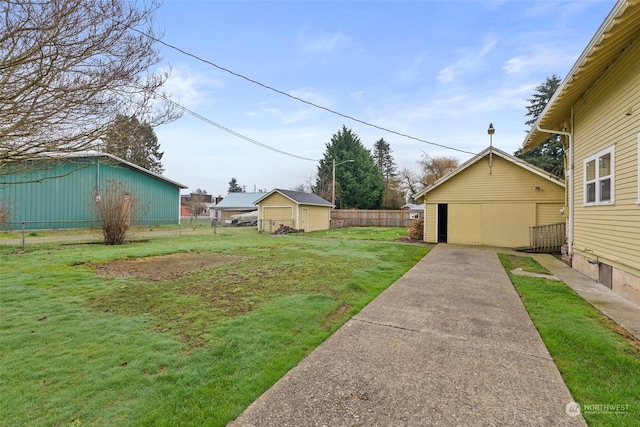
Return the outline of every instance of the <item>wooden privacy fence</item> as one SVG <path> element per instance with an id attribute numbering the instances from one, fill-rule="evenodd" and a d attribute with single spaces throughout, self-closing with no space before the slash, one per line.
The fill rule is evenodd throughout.
<path id="1" fill-rule="evenodd" d="M 565 223 L 552 224 L 529 227 L 530 231 L 531 252 L 544 253 L 560 253 L 562 245 L 566 242 L 566 230 Z"/>
<path id="2" fill-rule="evenodd" d="M 331 228 L 356 227 L 365 227 L 369 226 L 378 227 L 409 227 L 414 219 L 416 212 L 405 211 L 401 210 L 370 210 L 348 209 L 331 210 Z"/>

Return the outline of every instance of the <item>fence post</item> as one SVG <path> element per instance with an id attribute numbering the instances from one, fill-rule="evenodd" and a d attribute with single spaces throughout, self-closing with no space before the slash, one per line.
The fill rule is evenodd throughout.
<path id="1" fill-rule="evenodd" d="M 22 228 L 22 249 L 24 252 L 25 248 L 25 231 L 26 225 L 25 221 L 23 221 L 21 222 Z"/>

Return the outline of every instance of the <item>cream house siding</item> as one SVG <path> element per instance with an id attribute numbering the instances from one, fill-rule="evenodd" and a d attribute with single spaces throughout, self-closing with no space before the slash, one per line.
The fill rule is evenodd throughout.
<path id="1" fill-rule="evenodd" d="M 574 172 L 571 177 L 572 193 L 569 233 L 572 238 L 568 259 L 574 268 L 609 287 L 618 293 L 640 304 L 640 181 L 640 150 L 638 139 L 640 131 L 640 21 L 640 2 L 636 0 L 618 0 L 612 10 L 560 85 L 528 134 L 523 145 L 525 149 L 532 149 L 542 142 L 548 135 L 544 129 L 562 129 L 571 135 Z M 611 199 L 598 199 L 597 190 L 595 200 L 585 200 L 585 181 L 597 183 L 598 175 L 585 177 L 585 163 L 605 150 L 611 151 Z M 565 144 L 570 140 L 565 137 Z"/>
<path id="2" fill-rule="evenodd" d="M 437 213 L 436 204 L 430 203 L 432 204 L 425 204 L 424 229 L 424 241 L 429 242 L 437 242 L 436 232 L 437 222 Z"/>
<path id="3" fill-rule="evenodd" d="M 583 261 L 597 258 L 602 262 L 615 268 L 629 271 L 635 275 L 640 275 L 640 206 L 636 203 L 638 199 L 638 135 L 640 128 L 640 73 L 637 68 L 640 61 L 640 42 L 637 38 L 635 42 L 601 77 L 574 107 L 574 159 L 575 171 L 574 255 L 583 258 L 576 261 L 586 273 L 597 279 L 599 275 L 597 268 Z M 600 206 L 586 206 L 584 198 L 584 159 L 610 146 L 614 149 L 613 172 L 614 186 L 612 190 L 613 204 Z M 627 291 L 640 294 L 640 289 Z M 630 108 L 632 113 L 627 114 Z"/>
<path id="4" fill-rule="evenodd" d="M 530 226 L 563 222 L 564 218 L 560 211 L 563 207 L 565 198 L 564 187 L 561 182 L 532 171 L 529 165 L 522 165 L 521 161 L 503 152 L 499 155 L 494 151 L 491 157 L 491 171 L 489 167 L 489 154 L 484 152 L 481 157 L 472 159 L 447 178 L 424 193 L 425 211 L 425 242 L 438 242 L 438 204 L 447 204 L 447 243 L 513 247 L 530 246 Z"/>

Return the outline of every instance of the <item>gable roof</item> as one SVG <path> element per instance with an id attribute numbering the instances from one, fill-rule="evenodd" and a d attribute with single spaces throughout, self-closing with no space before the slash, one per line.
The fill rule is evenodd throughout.
<path id="1" fill-rule="evenodd" d="M 65 158 L 106 158 L 108 162 L 121 164 L 162 181 L 182 189 L 188 188 L 186 185 L 176 182 L 142 167 L 113 155 L 108 153 L 93 151 L 88 151 L 86 152 L 81 152 L 60 154 L 56 157 Z M 56 156 L 49 156 L 49 158 L 55 158 Z"/>
<path id="2" fill-rule="evenodd" d="M 266 193 L 229 193 L 218 203 L 209 205 L 210 208 L 225 210 L 255 210 L 256 201 Z"/>
<path id="3" fill-rule="evenodd" d="M 279 189 L 275 189 L 273 190 L 257 200 L 255 203 L 258 204 L 259 202 L 275 193 L 278 193 L 298 204 L 306 205 L 323 206 L 332 207 L 333 205 L 329 202 L 321 197 L 315 194 L 296 191 Z"/>
<path id="4" fill-rule="evenodd" d="M 504 159 L 530 172 L 548 180 L 560 186 L 564 187 L 564 180 L 554 175 L 523 160 L 494 147 L 488 147 L 473 157 L 453 171 L 439 179 L 430 186 L 418 193 L 414 198 L 417 199 L 421 198 L 429 192 L 443 184 L 474 164 L 488 156 L 490 152 L 495 155 Z"/>
<path id="5" fill-rule="evenodd" d="M 572 68 L 557 89 L 527 135 L 522 145 L 525 150 L 534 148 L 549 137 L 548 133 L 540 131 L 537 127 L 553 130 L 561 130 L 565 127 L 564 120 L 570 116 L 572 107 L 578 102 L 580 98 L 624 52 L 632 43 L 640 37 L 640 0 L 619 0 L 615 5 Z"/>

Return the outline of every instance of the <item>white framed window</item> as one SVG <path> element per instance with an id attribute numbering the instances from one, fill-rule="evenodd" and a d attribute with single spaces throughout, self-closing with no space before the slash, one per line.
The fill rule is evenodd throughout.
<path id="1" fill-rule="evenodd" d="M 612 146 L 584 159 L 584 205 L 590 205 L 614 204 L 614 147 Z"/>
<path id="2" fill-rule="evenodd" d="M 420 217 L 420 216 L 419 212 L 411 212 L 409 216 L 409 218 L 413 220 L 414 219 L 419 219 Z"/>

